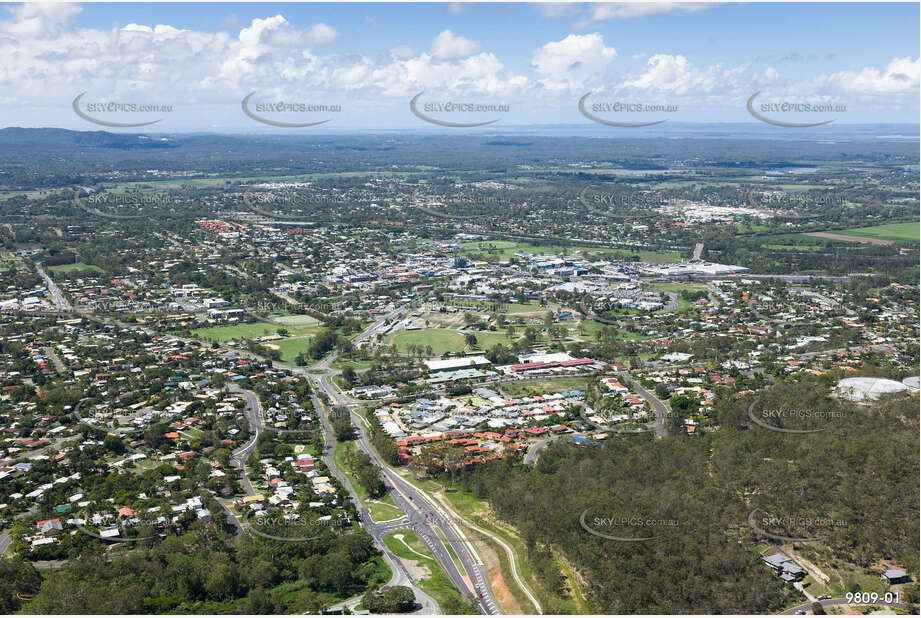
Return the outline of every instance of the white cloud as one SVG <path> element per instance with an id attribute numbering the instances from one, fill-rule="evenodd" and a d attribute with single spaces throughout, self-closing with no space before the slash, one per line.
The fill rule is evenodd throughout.
<path id="1" fill-rule="evenodd" d="M 580 8 L 579 5 L 571 3 L 560 3 L 549 2 L 545 3 L 540 3 L 538 6 L 543 17 L 552 19 L 553 18 L 571 17 L 579 13 Z"/>
<path id="2" fill-rule="evenodd" d="M 298 29 L 292 26 L 281 14 L 265 19 L 255 18 L 249 27 L 239 31 L 239 41 L 248 48 L 261 44 L 280 46 L 304 46 L 325 45 L 334 42 L 338 34 L 336 30 L 327 24 L 321 23 L 315 24 L 305 29 Z"/>
<path id="3" fill-rule="evenodd" d="M 608 66 L 618 55 L 614 48 L 605 46 L 602 34 L 596 33 L 583 35 L 572 34 L 560 41 L 550 42 L 537 49 L 532 56 L 532 67 L 545 78 L 539 82 L 549 90 L 582 89 L 589 80 L 599 80 L 603 77 Z"/>
<path id="4" fill-rule="evenodd" d="M 653 3 L 638 2 L 634 3 L 599 3 L 590 5 L 586 13 L 576 26 L 583 27 L 614 19 L 626 19 L 665 14 L 675 10 L 686 12 L 694 12 L 708 9 L 715 5 L 707 3 L 691 3 L 657 2 Z"/>
<path id="5" fill-rule="evenodd" d="M 359 62 L 348 66 L 335 68 L 332 72 L 332 81 L 334 85 L 348 89 L 353 89 L 363 86 L 365 81 L 370 74 L 374 64 L 366 58 L 362 58 Z"/>
<path id="6" fill-rule="evenodd" d="M 472 40 L 455 34 L 450 30 L 445 30 L 436 36 L 431 45 L 431 53 L 433 57 L 443 60 L 450 59 L 456 59 L 469 57 L 480 50 L 480 45 L 479 41 Z"/>
<path id="7" fill-rule="evenodd" d="M 849 101 L 868 96 L 895 109 L 918 100 L 921 59 L 899 56 L 880 66 L 836 66 L 840 70 L 811 75 L 805 72 L 811 57 L 799 63 L 796 80 L 780 74 L 778 60 L 750 65 L 695 65 L 693 56 L 660 53 L 642 56 L 640 67 L 616 79 L 612 69 L 619 53 L 597 32 L 572 34 L 536 47 L 530 57 L 531 67 L 520 74 L 508 68 L 509 57 L 481 49 L 481 43 L 446 29 L 435 37 L 428 51 L 414 50 L 399 39 L 388 41 L 373 55 L 324 50 L 321 46 L 337 41 L 338 33 L 329 24 L 292 24 L 282 14 L 254 19 L 229 33 L 182 29 L 166 24 L 131 23 L 106 29 L 80 28 L 74 24 L 79 6 L 46 4 L 9 6 L 0 26 L 0 99 L 8 116 L 2 124 L 17 124 L 19 110 L 53 101 L 58 114 L 80 92 L 87 91 L 86 101 L 118 100 L 128 102 L 171 103 L 195 122 L 200 109 L 195 105 L 214 103 L 233 111 L 243 96 L 256 90 L 262 100 L 316 100 L 320 97 L 355 108 L 397 104 L 425 89 L 427 96 L 451 95 L 451 100 L 497 102 L 534 110 L 538 122 L 542 109 L 573 109 L 578 96 L 586 92 L 677 103 L 690 110 L 695 105 L 736 109 L 753 93 L 762 89 L 765 97 L 816 97 Z M 576 6 L 581 13 L 627 17 L 626 9 Z M 565 6 L 543 9 L 549 15 L 569 10 Z"/>
<path id="8" fill-rule="evenodd" d="M 421 90 L 433 90 L 441 92 L 461 95 L 466 94 L 488 94 L 509 96 L 518 93 L 527 85 L 528 81 L 526 77 L 505 72 L 503 64 L 492 53 L 482 53 L 454 62 L 440 62 L 429 54 L 423 53 L 416 57 L 391 63 L 374 71 L 370 81 L 372 86 L 383 94 L 391 96 L 404 96 L 417 93 Z"/>
<path id="9" fill-rule="evenodd" d="M 400 44 L 392 47 L 390 51 L 393 57 L 397 59 L 407 59 L 413 56 L 413 51 L 411 46 L 407 44 Z"/>
<path id="10" fill-rule="evenodd" d="M 710 66 L 703 69 L 697 68 L 684 55 L 654 54 L 647 62 L 642 72 L 629 76 L 623 82 L 621 86 L 657 94 L 666 93 L 680 96 L 689 95 L 704 95 L 718 93 L 733 95 L 740 89 L 744 89 L 749 81 L 743 78 L 748 66 L 725 67 L 720 64 Z"/>
<path id="11" fill-rule="evenodd" d="M 11 14 L 11 19 L 0 21 L 0 33 L 9 35 L 13 37 L 33 39 L 57 36 L 67 27 L 70 20 L 83 10 L 79 5 L 63 3 L 59 4 L 47 2 L 36 2 L 4 7 Z"/>
<path id="12" fill-rule="evenodd" d="M 881 70 L 875 67 L 866 67 L 858 71 L 843 71 L 835 73 L 829 76 L 828 80 L 830 84 L 844 92 L 862 95 L 888 95 L 917 94 L 921 83 L 921 58 L 913 60 L 909 57 L 892 59 L 885 68 Z"/>

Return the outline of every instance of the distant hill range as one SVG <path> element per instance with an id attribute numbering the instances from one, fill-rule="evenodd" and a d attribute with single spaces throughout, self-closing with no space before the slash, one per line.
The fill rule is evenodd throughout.
<path id="1" fill-rule="evenodd" d="M 174 138 L 156 135 L 112 133 L 105 131 L 76 131 L 53 128 L 30 128 L 8 127 L 0 130 L 0 148 L 12 146 L 20 150 L 59 150 L 68 146 L 91 148 L 106 148 L 123 150 L 164 149 L 174 148 L 178 146 Z"/>

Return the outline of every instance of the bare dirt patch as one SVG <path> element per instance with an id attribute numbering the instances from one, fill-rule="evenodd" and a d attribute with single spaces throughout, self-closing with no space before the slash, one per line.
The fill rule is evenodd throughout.
<path id="1" fill-rule="evenodd" d="M 427 578 L 432 574 L 428 567 L 415 560 L 411 560 L 400 557 L 398 558 L 404 566 L 412 579 L 417 582 L 422 579 Z"/>
<path id="2" fill-rule="evenodd" d="M 856 242 L 869 244 L 888 245 L 892 245 L 894 241 L 876 238 L 862 237 L 826 232 L 813 232 L 811 233 L 804 233 L 804 235 L 809 236 L 851 242 Z"/>
<path id="3" fill-rule="evenodd" d="M 487 575 L 490 589 L 497 603 L 505 614 L 523 614 L 524 612 L 517 600 L 510 590 L 504 578 L 497 554 L 488 544 L 482 541 L 474 542 L 476 550 L 487 568 Z"/>
<path id="4" fill-rule="evenodd" d="M 783 545 L 783 551 L 788 555 L 798 562 L 813 578 L 826 584 L 830 581 L 829 576 L 822 571 L 815 565 L 806 559 L 790 545 Z"/>

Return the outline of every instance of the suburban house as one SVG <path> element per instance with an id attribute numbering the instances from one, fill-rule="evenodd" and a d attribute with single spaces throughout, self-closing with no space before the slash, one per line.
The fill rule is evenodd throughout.
<path id="1" fill-rule="evenodd" d="M 785 581 L 790 582 L 802 580 L 806 575 L 806 571 L 788 556 L 779 550 L 775 550 L 775 552 L 762 556 L 763 561 L 769 566 L 774 569 L 775 573 Z"/>
<path id="2" fill-rule="evenodd" d="M 905 569 L 889 568 L 884 571 L 881 575 L 881 579 L 887 580 L 890 585 L 906 583 L 910 582 L 910 579 Z"/>

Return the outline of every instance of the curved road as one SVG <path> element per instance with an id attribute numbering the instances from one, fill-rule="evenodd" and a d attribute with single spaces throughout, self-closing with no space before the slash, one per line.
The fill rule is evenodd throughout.
<path id="1" fill-rule="evenodd" d="M 382 462 L 369 442 L 361 419 L 350 410 L 351 418 L 360 431 L 359 445 L 381 469 L 382 476 L 392 489 L 395 501 L 410 517 L 414 529 L 426 543 L 453 583 L 464 597 L 471 596 L 481 614 L 502 614 L 488 586 L 486 570 L 472 546 L 463 536 L 456 524 L 437 507 L 433 506 L 419 490 L 399 477 Z M 248 351 L 235 349 L 234 354 L 266 362 L 276 368 L 290 371 L 308 378 L 328 396 L 331 404 L 353 408 L 360 403 L 337 390 L 329 381 L 330 376 L 338 372 L 328 367 L 337 356 L 335 351 L 311 367 L 295 367 L 282 362 L 270 360 Z M 251 424 L 257 431 L 249 441 L 234 452 L 234 459 L 240 470 L 241 482 L 249 495 L 255 493 L 245 473 L 245 459 L 254 448 L 258 434 L 263 428 L 260 404 L 255 394 L 231 384 L 230 389 L 247 395 L 247 414 Z M 389 323 L 398 319 L 412 308 L 408 304 L 396 308 L 381 317 L 353 339 L 353 343 L 360 343 L 386 328 Z M 112 326 L 128 328 L 154 336 L 160 333 L 134 325 L 127 324 L 85 312 L 75 312 L 80 316 Z M 328 436 L 333 437 L 323 405 L 316 410 Z M 467 574 L 460 573 L 445 545 L 450 544 Z M 340 478 L 332 458 L 332 451 L 323 455 L 331 472 Z M 436 534 L 430 521 L 438 515 L 437 527 L 448 536 L 447 540 Z M 167 339 L 199 344 L 196 340 L 168 334 Z M 361 524 L 371 533 L 374 523 L 365 515 Z M 393 563 L 389 551 L 381 540 L 380 545 L 389 562 Z M 426 595 L 414 587 L 417 597 L 426 605 Z M 323 371 L 322 376 L 309 373 L 317 370 Z M 432 599 L 430 610 L 438 606 Z"/>
<path id="2" fill-rule="evenodd" d="M 487 584 L 486 569 L 470 544 L 453 522 L 420 491 L 391 470 L 380 458 L 371 445 L 364 419 L 350 411 L 350 416 L 358 431 L 357 445 L 368 454 L 372 462 L 380 468 L 382 477 L 391 490 L 391 495 L 398 507 L 409 515 L 405 523 L 401 520 L 376 524 L 363 512 L 366 519 L 363 523 L 372 535 L 381 537 L 392 530 L 409 527 L 414 530 L 425 543 L 456 588 L 465 596 L 472 596 L 476 607 L 484 614 L 501 614 L 500 610 Z M 328 396 L 332 404 L 348 407 L 349 403 L 330 383 L 327 375 L 309 375 L 317 387 Z M 466 574 L 459 571 L 446 545 L 457 555 Z M 444 538 L 435 531 L 436 526 L 443 532 Z M 320 411 L 321 416 L 326 417 L 325 411 Z M 329 421 L 323 418 L 324 425 Z"/>
<path id="3" fill-rule="evenodd" d="M 620 372 L 619 375 L 634 389 L 637 394 L 648 402 L 654 410 L 656 417 L 655 433 L 659 437 L 664 437 L 668 435 L 668 427 L 667 422 L 669 411 L 667 406 L 653 395 L 647 391 L 636 381 L 632 377 L 628 372 Z"/>
<path id="4" fill-rule="evenodd" d="M 229 391 L 243 394 L 246 400 L 245 412 L 252 435 L 249 440 L 233 452 L 232 458 L 240 473 L 240 482 L 247 494 L 251 496 L 256 493 L 245 471 L 245 463 L 250 453 L 255 449 L 258 438 L 264 427 L 261 403 L 258 397 L 254 392 L 243 389 L 235 385 L 229 385 Z"/>
<path id="5" fill-rule="evenodd" d="M 361 525 L 372 537 L 391 569 L 391 580 L 385 585 L 390 586 L 400 585 L 410 587 L 413 591 L 421 607 L 418 612 L 427 615 L 439 614 L 439 607 L 436 601 L 416 586 L 400 559 L 393 554 L 383 541 L 383 536 L 391 530 L 383 528 L 372 520 L 368 509 L 362 507 L 360 498 L 348 478 L 336 465 L 334 458 L 336 439 L 324 407 L 317 397 L 315 392 L 311 391 L 310 396 L 323 428 L 325 436 L 324 451 L 320 456 L 330 471 L 348 492 L 359 513 Z M 362 597 L 357 597 L 345 602 L 345 606 L 354 607 Z M 405 518 L 400 518 L 403 528 L 409 527 Z"/>

